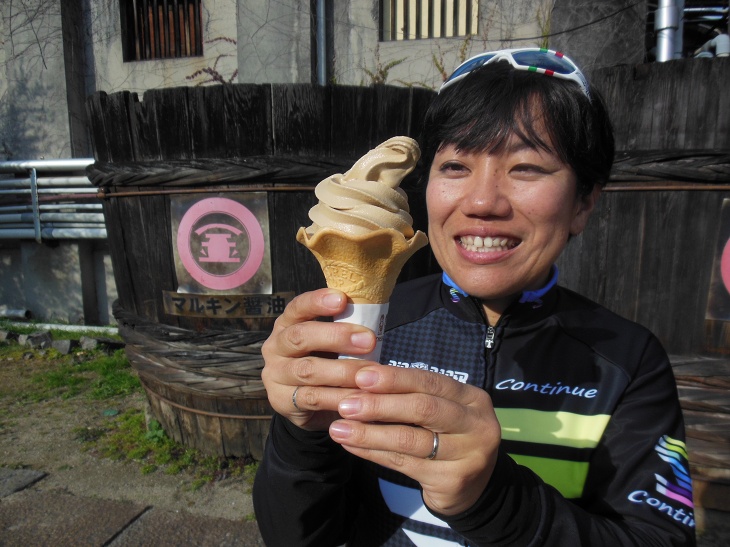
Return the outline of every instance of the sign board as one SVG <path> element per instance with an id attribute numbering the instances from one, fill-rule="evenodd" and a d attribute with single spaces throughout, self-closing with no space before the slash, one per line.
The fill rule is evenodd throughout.
<path id="1" fill-rule="evenodd" d="M 265 191 L 201 198 L 199 194 L 172 196 L 170 203 L 174 254 L 178 286 L 178 292 L 203 294 L 220 293 L 242 293 L 264 294 L 272 292 L 267 198 Z"/>

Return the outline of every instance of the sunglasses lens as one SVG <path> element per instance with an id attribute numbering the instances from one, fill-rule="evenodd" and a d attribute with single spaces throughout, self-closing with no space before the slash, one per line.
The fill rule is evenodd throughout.
<path id="1" fill-rule="evenodd" d="M 447 82 L 452 80 L 462 75 L 466 74 L 488 62 L 488 61 L 495 56 L 491 54 L 478 57 L 466 62 L 455 70 L 448 79 Z"/>
<path id="2" fill-rule="evenodd" d="M 523 66 L 534 66 L 543 69 L 566 75 L 574 72 L 578 69 L 570 62 L 553 54 L 539 51 L 523 51 L 521 52 L 514 52 L 512 55 L 516 62 Z"/>

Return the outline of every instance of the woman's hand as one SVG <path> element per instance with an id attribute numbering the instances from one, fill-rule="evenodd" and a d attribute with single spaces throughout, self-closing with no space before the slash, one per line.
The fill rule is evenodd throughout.
<path id="1" fill-rule="evenodd" d="M 501 431 L 489 396 L 485 391 L 434 372 L 369 364 L 354 373 L 354 383 L 361 391 L 354 391 L 339 402 L 339 412 L 344 419 L 332 422 L 329 435 L 351 453 L 409 476 L 422 485 L 424 502 L 434 511 L 448 515 L 457 514 L 471 507 L 484 491 L 494 468 L 501 437 Z M 433 459 L 428 459 L 437 443 L 437 451 Z"/>
<path id="2" fill-rule="evenodd" d="M 364 366 L 373 362 L 348 359 L 337 360 L 337 354 L 360 355 L 372 351 L 376 343 L 374 332 L 364 327 L 353 324 L 315 321 L 320 317 L 332 317 L 344 311 L 347 302 L 344 293 L 328 288 L 302 294 L 295 298 L 276 321 L 272 333 L 262 347 L 262 352 L 265 362 L 262 377 L 270 403 L 275 411 L 302 429 L 326 431 L 331 422 L 339 417 L 337 410 L 340 400 L 356 392 L 355 373 Z"/>

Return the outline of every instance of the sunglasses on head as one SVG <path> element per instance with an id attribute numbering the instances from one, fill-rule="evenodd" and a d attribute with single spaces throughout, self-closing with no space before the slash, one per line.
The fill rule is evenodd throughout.
<path id="1" fill-rule="evenodd" d="M 462 63 L 440 87 L 439 93 L 452 84 L 460 80 L 477 68 L 496 61 L 507 61 L 516 69 L 544 74 L 577 83 L 590 101 L 590 95 L 587 80 L 575 63 L 560 52 L 543 48 L 520 48 L 518 49 L 508 49 L 482 53 L 473 57 Z"/>

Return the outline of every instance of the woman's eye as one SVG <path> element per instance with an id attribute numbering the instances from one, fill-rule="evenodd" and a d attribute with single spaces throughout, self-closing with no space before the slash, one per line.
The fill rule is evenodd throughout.
<path id="1" fill-rule="evenodd" d="M 542 167 L 538 165 L 532 164 L 518 164 L 512 168 L 512 171 L 516 173 L 531 174 L 544 174 L 548 172 L 547 170 Z"/>
<path id="2" fill-rule="evenodd" d="M 457 162 L 447 162 L 441 165 L 440 171 L 446 173 L 458 173 L 466 171 L 466 167 L 462 164 Z"/>

